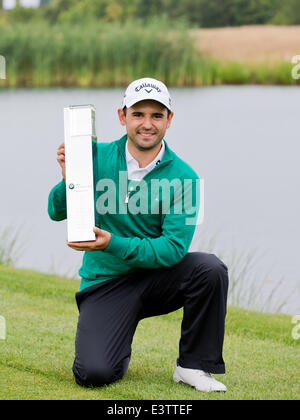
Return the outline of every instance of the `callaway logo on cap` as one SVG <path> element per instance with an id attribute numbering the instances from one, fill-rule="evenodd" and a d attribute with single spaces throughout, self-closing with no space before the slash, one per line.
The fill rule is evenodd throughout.
<path id="1" fill-rule="evenodd" d="M 127 89 L 123 101 L 123 109 L 125 106 L 128 108 L 132 106 L 138 102 L 145 100 L 154 100 L 162 104 L 171 111 L 171 98 L 168 90 L 165 84 L 155 79 L 149 78 L 145 78 L 134 81 L 130 84 Z"/>

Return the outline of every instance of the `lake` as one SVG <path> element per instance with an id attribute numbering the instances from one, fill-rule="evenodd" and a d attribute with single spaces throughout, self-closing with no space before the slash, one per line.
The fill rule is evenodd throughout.
<path id="1" fill-rule="evenodd" d="M 300 233 L 299 118 L 299 87 L 222 86 L 217 87 L 170 89 L 174 105 L 175 117 L 166 137 L 169 146 L 194 169 L 205 182 L 205 222 L 197 228 L 190 250 L 207 250 L 210 237 L 214 238 L 215 246 L 224 257 L 224 261 L 229 265 L 232 256 L 250 252 L 258 256 L 244 287 L 254 288 L 254 283 L 260 283 L 262 287 L 261 295 L 267 304 L 269 292 L 277 302 L 284 301 L 283 312 L 290 314 L 300 313 L 300 277 L 298 263 L 300 247 Z M 123 89 L 1 89 L 0 94 L 0 122 L 1 144 L 0 164 L 1 178 L 1 233 L 5 227 L 11 227 L 19 236 L 19 242 L 24 249 L 15 266 L 35 269 L 39 271 L 64 275 L 74 275 L 80 266 L 82 254 L 72 250 L 66 246 L 66 221 L 58 223 L 50 220 L 47 214 L 47 202 L 50 189 L 61 180 L 61 172 L 56 159 L 57 146 L 63 141 L 63 107 L 73 104 L 95 104 L 97 111 L 96 127 L 99 141 L 114 141 L 125 133 L 117 118 L 117 109 L 122 103 Z"/>

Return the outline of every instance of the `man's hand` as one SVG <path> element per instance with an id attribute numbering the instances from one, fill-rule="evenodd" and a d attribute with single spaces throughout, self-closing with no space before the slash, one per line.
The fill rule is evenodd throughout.
<path id="1" fill-rule="evenodd" d="M 67 241 L 67 245 L 71 248 L 78 251 L 95 251 L 102 250 L 106 249 L 109 243 L 111 238 L 111 234 L 108 232 L 104 230 L 102 230 L 94 226 L 93 230 L 96 235 L 96 239 L 95 241 L 87 242 L 76 242 L 78 243 L 73 242 L 71 243 Z"/>
<path id="2" fill-rule="evenodd" d="M 57 160 L 62 169 L 62 175 L 65 181 L 66 181 L 66 177 L 65 162 L 65 147 L 63 142 L 59 147 L 57 151 Z"/>

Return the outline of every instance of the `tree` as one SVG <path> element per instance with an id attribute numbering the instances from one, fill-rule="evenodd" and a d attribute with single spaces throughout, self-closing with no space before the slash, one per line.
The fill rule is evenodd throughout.
<path id="1" fill-rule="evenodd" d="M 40 5 L 41 7 L 45 6 L 49 4 L 51 0 L 40 0 Z"/>
<path id="2" fill-rule="evenodd" d="M 139 0 L 137 4 L 136 13 L 136 17 L 146 19 L 155 16 L 159 16 L 167 12 L 166 8 L 164 6 L 164 0 L 151 0 L 147 1 L 143 0 Z"/>
<path id="3" fill-rule="evenodd" d="M 299 25 L 300 23 L 300 4 L 299 0 L 285 0 L 284 2 L 280 2 L 279 4 L 275 15 L 271 22 L 275 24 L 294 25 Z"/>
<path id="4" fill-rule="evenodd" d="M 85 20 L 98 20 L 114 22 L 123 22 L 136 19 L 148 20 L 154 17 L 166 16 L 171 20 L 183 19 L 192 25 L 204 27 L 217 27 L 272 23 L 279 24 L 300 24 L 300 0 L 184 0 L 71 0 L 41 0 L 41 7 L 38 14 L 51 23 L 69 21 L 67 22 L 79 23 Z M 14 17 L 18 22 L 18 16 L 24 20 L 18 6 L 19 15 L 15 13 Z M 0 0 L 0 8 L 2 4 L 2 0 Z"/>
<path id="5" fill-rule="evenodd" d="M 204 27 L 214 27 L 235 26 L 255 24 L 263 24 L 268 22 L 272 16 L 278 0 L 221 0 L 223 1 L 215 0 L 198 0 L 200 7 L 200 24 Z"/>

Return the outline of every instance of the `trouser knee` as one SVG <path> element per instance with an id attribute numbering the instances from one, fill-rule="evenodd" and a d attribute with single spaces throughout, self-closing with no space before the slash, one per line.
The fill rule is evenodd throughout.
<path id="1" fill-rule="evenodd" d="M 105 385 L 109 385 L 110 383 L 114 382 L 114 374 L 113 370 L 108 367 L 97 367 L 93 368 L 91 367 L 84 370 L 81 368 L 80 370 L 74 363 L 73 369 L 73 373 L 77 384 L 84 387 L 101 387 Z"/>
<path id="2" fill-rule="evenodd" d="M 111 384 L 119 380 L 123 377 L 127 370 L 130 360 L 130 356 L 122 360 L 116 367 L 112 367 L 107 364 L 98 364 L 94 366 L 87 366 L 84 368 L 76 363 L 76 359 L 73 365 L 73 372 L 76 383 L 81 386 L 86 387 L 100 387 Z"/>
<path id="3" fill-rule="evenodd" d="M 194 270 L 193 272 L 194 276 L 193 282 L 197 279 L 204 281 L 208 285 L 214 289 L 220 287 L 225 287 L 227 290 L 229 281 L 228 276 L 228 269 L 224 262 L 217 257 L 216 255 L 208 253 L 194 253 L 191 257 L 191 264 Z"/>
<path id="4" fill-rule="evenodd" d="M 227 267 L 222 260 L 220 260 L 217 256 L 213 254 L 209 254 L 208 261 L 207 263 L 209 268 L 211 271 L 211 276 L 216 284 L 217 285 L 228 285 L 228 269 Z"/>

